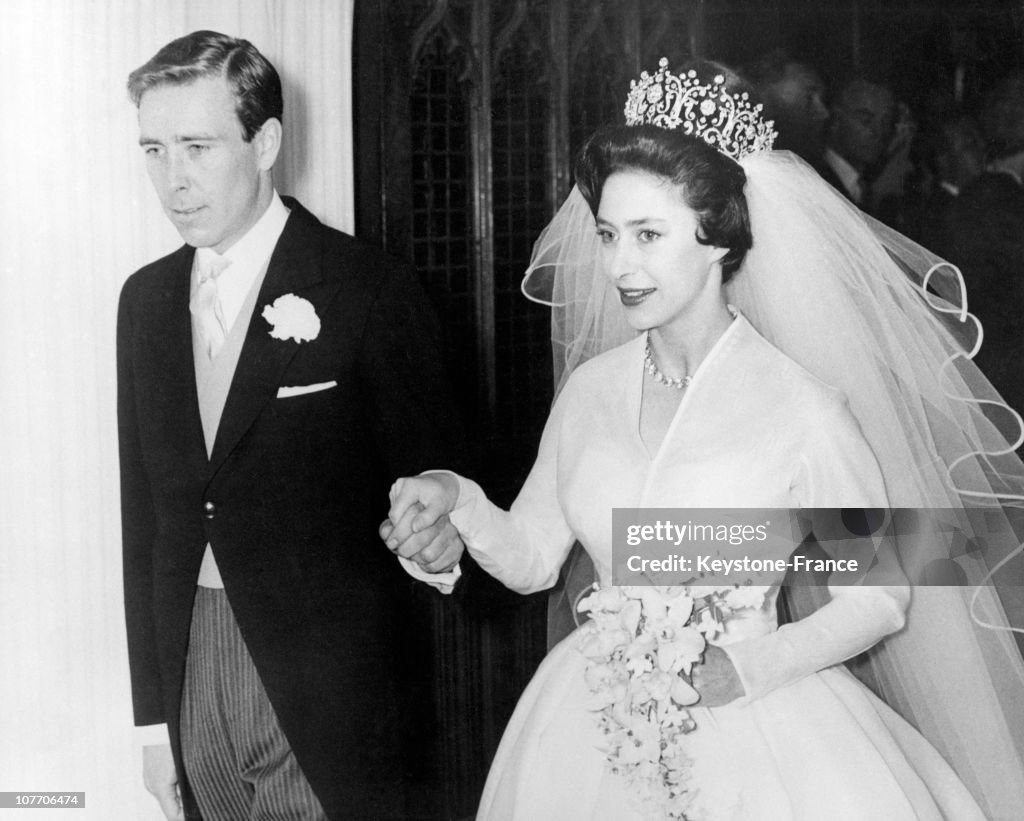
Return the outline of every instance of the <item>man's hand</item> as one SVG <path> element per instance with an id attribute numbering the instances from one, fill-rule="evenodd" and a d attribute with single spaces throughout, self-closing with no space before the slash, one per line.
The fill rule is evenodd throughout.
<path id="1" fill-rule="evenodd" d="M 438 473 L 398 479 L 390 491 L 391 505 L 388 518 L 379 528 L 380 535 L 391 551 L 415 562 L 426 571 L 431 573 L 446 572 L 457 564 L 464 550 L 462 539 L 448 517 L 458 501 L 458 482 L 451 475 Z"/>
<path id="2" fill-rule="evenodd" d="M 443 516 L 433 524 L 418 532 L 410 534 L 405 541 L 398 543 L 396 539 L 391 538 L 397 529 L 389 518 L 380 525 L 379 532 L 381 537 L 395 553 L 416 562 L 422 569 L 430 573 L 441 573 L 449 571 L 457 565 L 464 551 L 464 545 L 458 531 L 451 523 L 447 516 Z"/>
<path id="3" fill-rule="evenodd" d="M 185 821 L 178 786 L 178 779 L 170 745 L 143 746 L 143 779 L 145 787 L 157 800 L 165 817 L 171 821 Z"/>
<path id="4" fill-rule="evenodd" d="M 692 666 L 691 673 L 691 684 L 700 695 L 699 707 L 718 707 L 723 706 L 745 695 L 745 690 L 729 657 L 721 648 L 708 644 L 705 649 L 703 662 Z"/>

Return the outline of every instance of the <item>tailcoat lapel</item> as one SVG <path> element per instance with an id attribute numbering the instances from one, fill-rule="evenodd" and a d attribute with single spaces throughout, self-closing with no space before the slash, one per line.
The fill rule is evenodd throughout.
<path id="1" fill-rule="evenodd" d="M 290 293 L 309 300 L 320 317 L 337 286 L 324 286 L 322 244 L 324 227 L 294 199 L 283 198 L 291 211 L 284 230 L 272 255 L 256 302 L 217 433 L 210 460 L 209 475 L 211 479 L 267 403 L 275 398 L 284 371 L 301 346 L 294 339 L 281 340 L 270 336 L 271 327 L 262 314 L 264 307 L 271 304 L 279 297 Z"/>
<path id="2" fill-rule="evenodd" d="M 151 340 L 151 354 L 162 367 L 151 372 L 159 374 L 159 400 L 162 406 L 180 408 L 180 413 L 168 414 L 168 424 L 177 427 L 177 432 L 171 434 L 170 441 L 178 443 L 178 455 L 185 460 L 191 470 L 200 475 L 205 471 L 207 460 L 199 411 L 192 343 L 191 315 L 189 309 L 191 275 L 195 249 L 185 244 L 167 260 L 169 275 L 163 281 L 165 285 L 152 294 L 144 310 L 147 329 L 147 338 Z"/>

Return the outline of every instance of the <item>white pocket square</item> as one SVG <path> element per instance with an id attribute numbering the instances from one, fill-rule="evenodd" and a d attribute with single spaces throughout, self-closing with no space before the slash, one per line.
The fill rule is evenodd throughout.
<path id="1" fill-rule="evenodd" d="M 337 386 L 337 380 L 330 380 L 332 381 L 299 386 L 285 386 L 279 387 L 277 394 L 277 398 L 287 398 L 326 390 Z"/>

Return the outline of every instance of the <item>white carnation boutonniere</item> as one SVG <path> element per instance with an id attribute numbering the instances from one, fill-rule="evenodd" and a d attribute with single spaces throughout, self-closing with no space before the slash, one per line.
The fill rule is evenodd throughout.
<path id="1" fill-rule="evenodd" d="M 293 339 L 298 343 L 315 340 L 320 332 L 321 322 L 312 304 L 305 299 L 292 294 L 286 294 L 277 298 L 272 304 L 264 307 L 262 316 L 272 327 L 269 333 L 273 338 L 283 340 Z"/>

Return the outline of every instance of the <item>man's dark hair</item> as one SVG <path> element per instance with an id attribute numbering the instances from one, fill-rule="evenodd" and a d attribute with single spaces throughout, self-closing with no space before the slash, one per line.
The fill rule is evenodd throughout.
<path id="1" fill-rule="evenodd" d="M 146 91 L 166 85 L 185 85 L 202 78 L 224 76 L 236 98 L 236 113 L 242 126 L 245 141 L 250 142 L 266 121 L 272 118 L 283 119 L 283 98 L 280 78 L 275 68 L 249 41 L 206 30 L 188 34 L 165 45 L 150 60 L 130 74 L 127 86 L 131 100 L 137 107 Z"/>
<path id="2" fill-rule="evenodd" d="M 759 56 L 754 60 L 742 66 L 740 73 L 751 84 L 758 89 L 780 82 L 786 79 L 788 69 L 792 65 L 810 66 L 795 59 L 785 50 L 781 48 L 776 48 Z"/>

